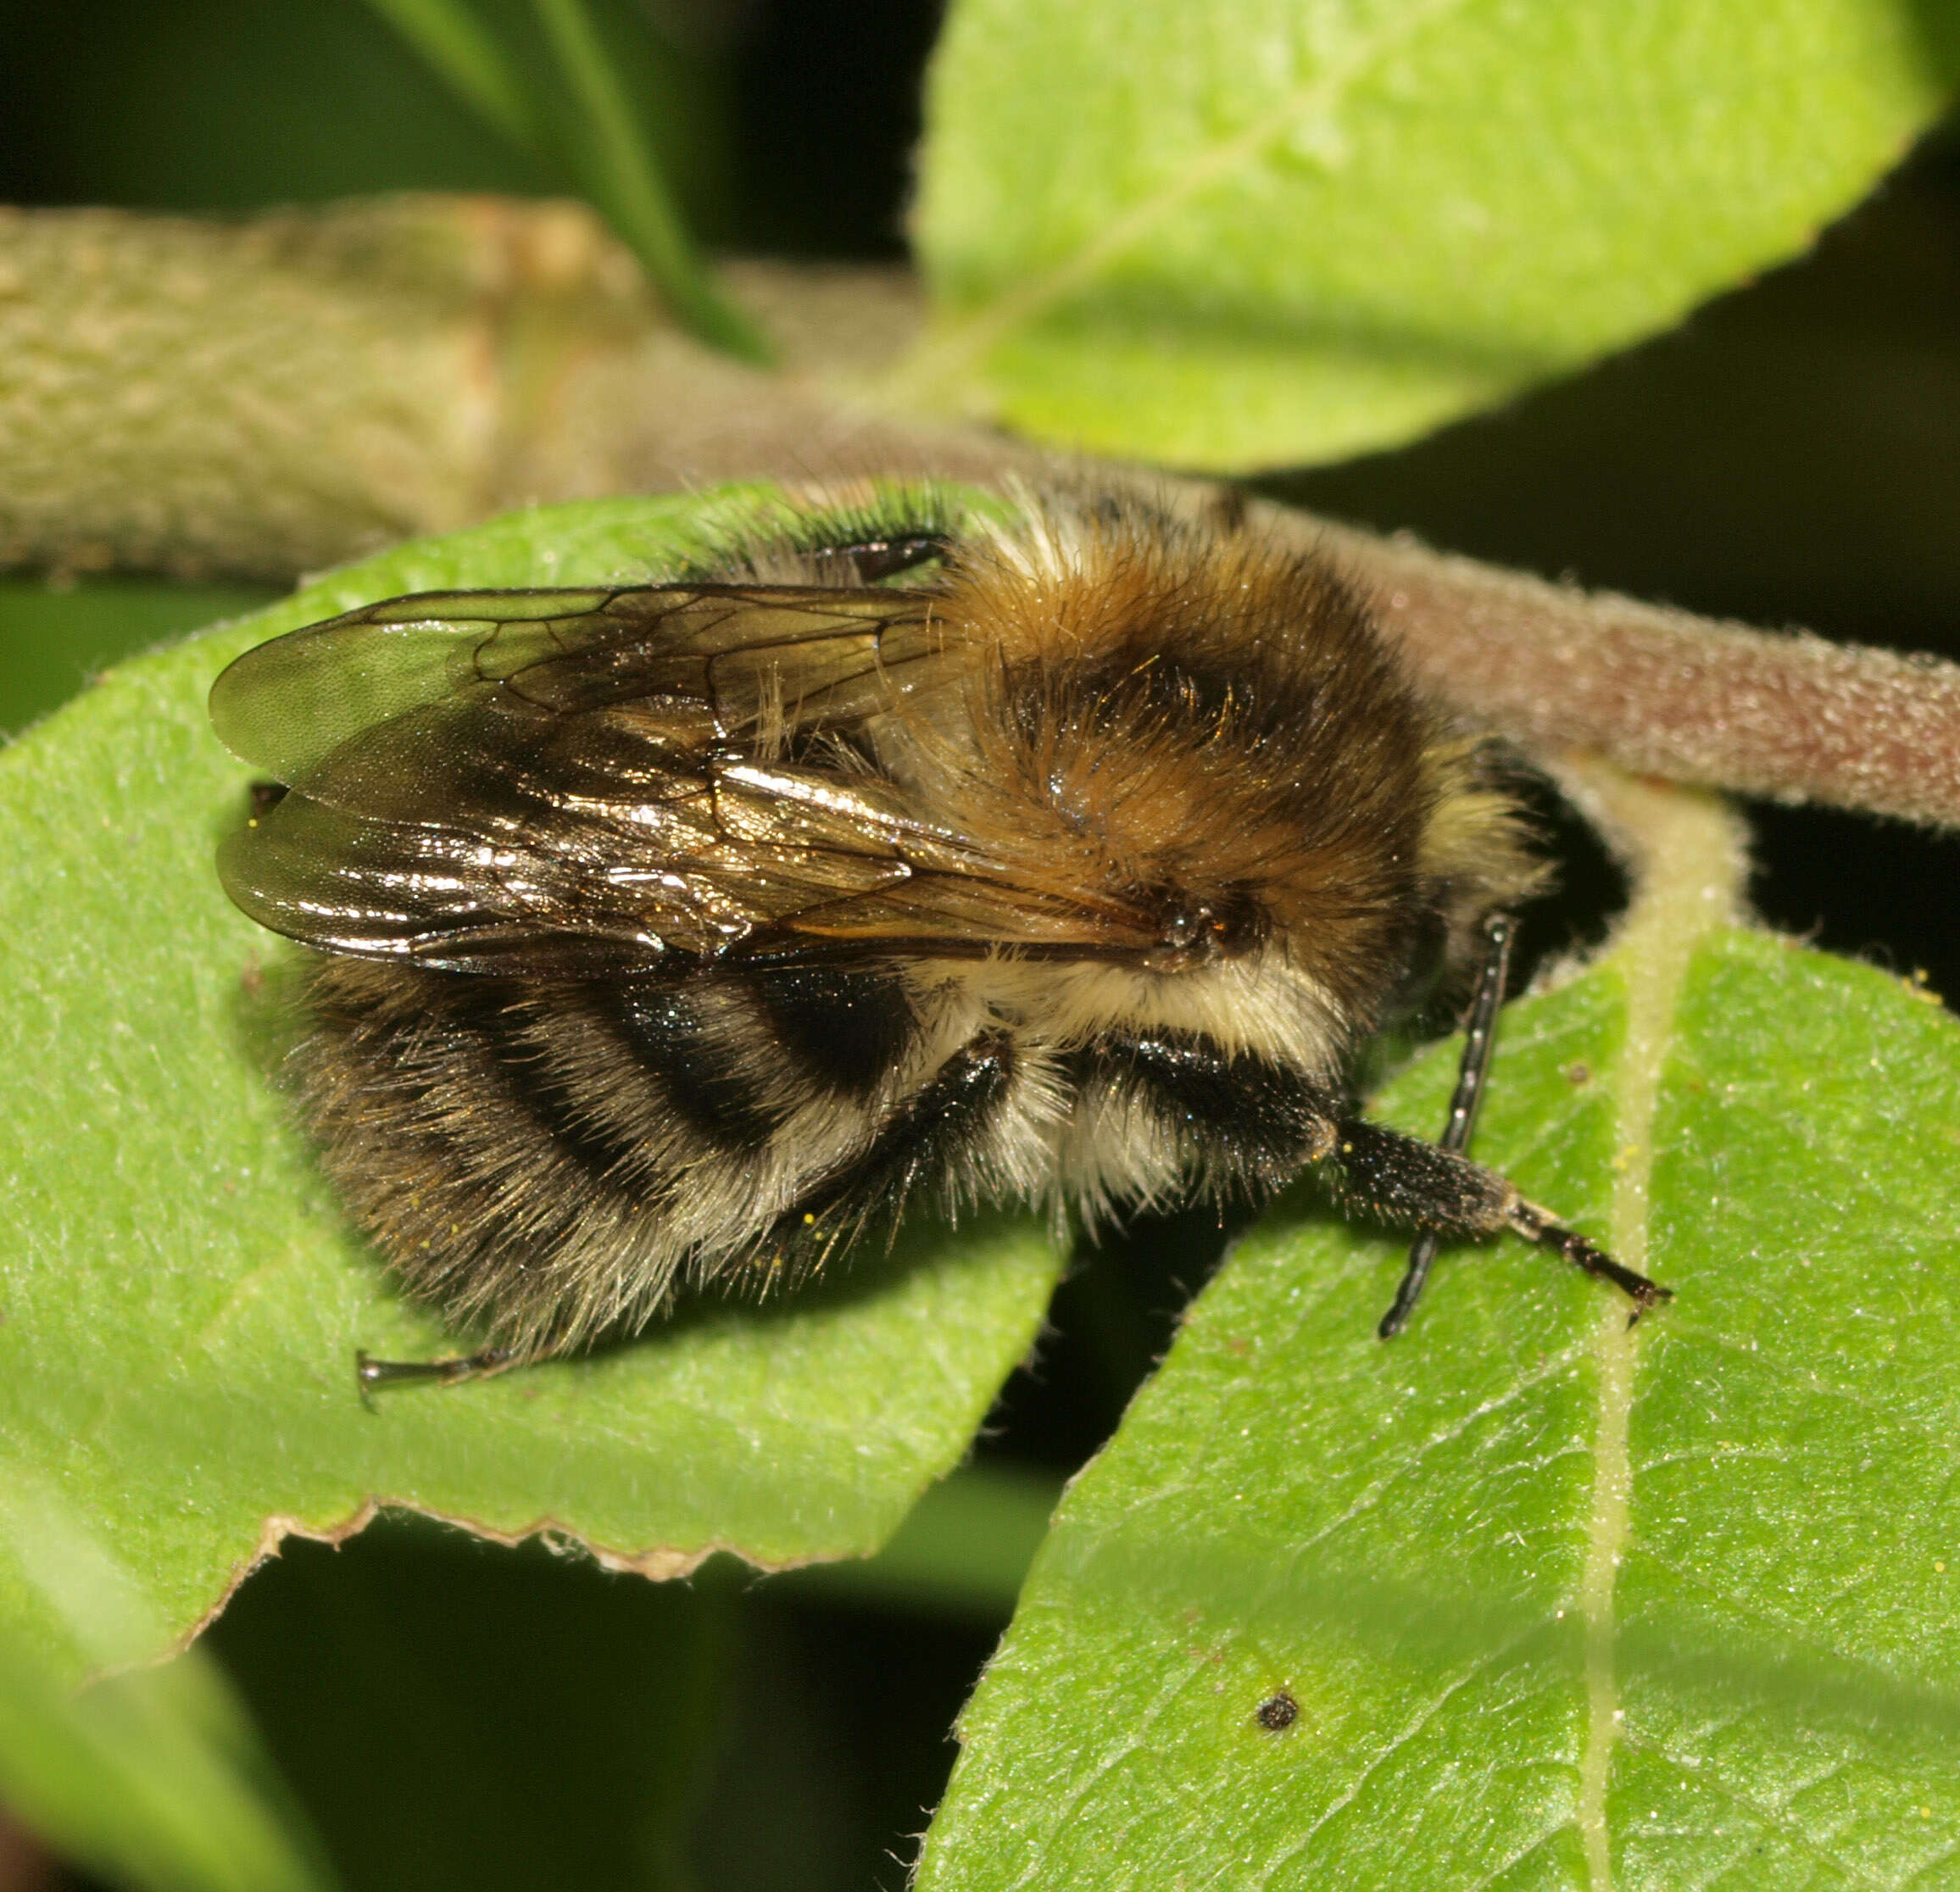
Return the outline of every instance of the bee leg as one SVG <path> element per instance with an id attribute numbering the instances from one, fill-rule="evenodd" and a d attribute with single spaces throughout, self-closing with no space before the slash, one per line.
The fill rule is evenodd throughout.
<path id="1" fill-rule="evenodd" d="M 393 1386 L 430 1381 L 445 1386 L 500 1372 L 515 1362 L 512 1350 L 491 1347 L 469 1355 L 454 1355 L 423 1361 L 376 1361 L 363 1349 L 356 1352 L 357 1388 L 365 1406 L 374 1411 L 373 1393 Z"/>
<path id="2" fill-rule="evenodd" d="M 871 585 L 945 556 L 952 543 L 947 532 L 932 528 L 922 528 L 841 544 L 814 547 L 814 557 L 849 563 L 860 584 Z"/>
<path id="3" fill-rule="evenodd" d="M 1552 1213 L 1519 1198 L 1506 1217 L 1506 1226 L 1535 1244 L 1546 1249 L 1588 1272 L 1618 1287 L 1634 1305 L 1627 1323 L 1631 1326 L 1642 1314 L 1673 1298 L 1673 1291 L 1624 1266 L 1581 1234 L 1564 1225 Z"/>
<path id="4" fill-rule="evenodd" d="M 1492 914 L 1484 921 L 1487 947 L 1466 1022 L 1466 1042 L 1448 1118 L 1437 1147 L 1459 1154 L 1467 1149 L 1484 1090 L 1494 1044 L 1495 1027 L 1506 986 L 1516 921 L 1509 915 Z M 1412 1245 L 1406 1270 L 1391 1305 L 1378 1325 L 1378 1335 L 1385 1341 L 1405 1327 L 1422 1292 L 1441 1245 L 1441 1235 L 1433 1229 L 1423 1229 Z"/>
<path id="5" fill-rule="evenodd" d="M 889 1115 L 860 1155 L 821 1180 L 779 1218 L 772 1233 L 778 1241 L 808 1236 L 833 1217 L 853 1226 L 883 1209 L 895 1215 L 910 1191 L 922 1179 L 944 1173 L 961 1153 L 983 1138 L 1015 1075 L 1012 1039 L 1005 1031 L 987 1031 L 954 1052 L 924 1085 Z M 846 1231 L 832 1227 L 830 1239 Z"/>
<path id="6" fill-rule="evenodd" d="M 1336 1166 L 1335 1188 L 1344 1203 L 1393 1224 L 1412 1225 L 1444 1238 L 1485 1237 L 1508 1229 L 1590 1273 L 1613 1283 L 1634 1303 L 1634 1318 L 1671 1296 L 1671 1291 L 1626 1267 L 1544 1209 L 1525 1200 L 1510 1180 L 1451 1151 L 1356 1117 L 1337 1123 L 1324 1159 Z"/>

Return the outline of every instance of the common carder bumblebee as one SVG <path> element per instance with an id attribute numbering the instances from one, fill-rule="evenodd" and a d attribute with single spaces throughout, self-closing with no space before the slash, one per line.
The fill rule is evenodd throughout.
<path id="1" fill-rule="evenodd" d="M 1004 495 L 995 505 L 894 487 L 848 504 L 810 504 L 665 583 L 420 594 L 372 604 L 249 651 L 214 687 L 211 713 L 226 743 L 282 786 L 220 852 L 223 883 L 246 913 L 314 949 L 298 1087 L 332 1180 L 410 1294 L 488 1343 L 467 1360 L 365 1368 L 368 1382 L 541 1359 L 646 1323 L 683 1288 L 793 1277 L 908 1203 L 1033 1202 L 1088 1225 L 1194 1198 L 1262 1197 L 1316 1167 L 1345 1208 L 1422 1232 L 1388 1330 L 1405 1319 L 1438 1239 L 1515 1231 L 1650 1305 L 1664 1294 L 1460 1152 L 1482 1077 L 1511 911 L 1543 877 L 1494 754 L 1421 702 L 1357 595 L 1325 562 L 1102 494 Z M 1482 975 L 1469 1057 L 1443 1148 L 1367 1121 L 1350 1091 L 1358 1052 L 1391 1020 Z"/>

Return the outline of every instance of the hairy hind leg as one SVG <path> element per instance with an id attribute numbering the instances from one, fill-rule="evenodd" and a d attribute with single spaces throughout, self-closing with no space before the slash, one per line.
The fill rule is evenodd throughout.
<path id="1" fill-rule="evenodd" d="M 1336 1188 L 1345 1204 L 1388 1222 L 1416 1227 L 1440 1238 L 1489 1236 L 1508 1229 L 1621 1290 L 1634 1305 L 1633 1318 L 1671 1297 L 1671 1291 L 1626 1267 L 1545 1208 L 1526 1200 L 1510 1179 L 1449 1150 L 1360 1118 L 1341 1121 L 1326 1160 L 1337 1167 Z"/>

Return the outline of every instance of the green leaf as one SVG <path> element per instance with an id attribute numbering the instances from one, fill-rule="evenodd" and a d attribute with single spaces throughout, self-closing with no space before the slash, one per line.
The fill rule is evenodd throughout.
<path id="1" fill-rule="evenodd" d="M 116 577 L 59 585 L 18 577 L 0 579 L 0 741 L 76 694 L 91 675 L 144 648 L 264 604 L 275 594 L 269 587 L 248 585 L 187 584 Z"/>
<path id="2" fill-rule="evenodd" d="M 1385 1346 L 1373 1333 L 1400 1267 L 1400 1249 L 1290 1202 L 1232 1255 L 1110 1448 L 1069 1489 L 1000 1651 L 963 1719 L 964 1754 L 928 1845 L 921 1888 L 1157 1886 L 1821 1888 L 1952 1884 L 1960 1834 L 1960 1554 L 1950 1496 L 1960 1468 L 1960 1311 L 1951 1285 L 1960 1258 L 1960 1026 L 1912 987 L 1756 933 L 1715 932 L 1687 960 L 1647 1121 L 1622 1121 L 1642 1087 L 1625 956 L 1508 1013 L 1477 1152 L 1644 1264 L 1679 1297 L 1629 1333 L 1617 1296 L 1518 1244 L 1446 1255 L 1407 1335 Z M 1442 1121 L 1451 1060 L 1439 1051 L 1394 1086 L 1382 1114 L 1415 1129 Z"/>
<path id="3" fill-rule="evenodd" d="M 535 153 L 546 147 L 547 135 L 526 89 L 521 69 L 467 0 L 370 0 L 375 8 L 454 92 L 509 142 Z"/>
<path id="4" fill-rule="evenodd" d="M 560 161 L 632 253 L 681 324 L 703 341 L 759 365 L 771 361 L 770 347 L 747 316 L 720 293 L 685 225 L 649 125 L 632 96 L 630 80 L 647 77 L 646 62 L 660 56 L 660 36 L 644 18 L 621 22 L 635 35 L 630 49 L 610 40 L 582 0 L 532 0 L 532 10 L 548 61 L 569 95 L 571 120 L 561 131 L 554 125 L 554 86 L 521 39 L 509 44 L 470 0 L 372 0 L 372 3 L 454 92 L 506 138 L 535 156 Z"/>
<path id="5" fill-rule="evenodd" d="M 632 251 L 682 324 L 703 340 L 758 365 L 770 364 L 772 352 L 760 331 L 739 309 L 722 297 L 685 228 L 645 125 L 638 120 L 610 56 L 582 0 L 532 0 L 533 11 L 576 104 L 584 136 L 567 153 L 587 195 Z"/>
<path id="6" fill-rule="evenodd" d="M 10 1624 L 0 1626 L 0 1796 L 11 1811 L 64 1854 L 125 1885 L 161 1892 L 321 1892 L 334 1883 L 319 1850 L 218 1670 L 195 1650 L 165 1666 L 117 1674 L 77 1695 Z M 49 1492 L 16 1483 L 0 1501 L 0 1538 L 12 1566 L 92 1664 L 114 1663 L 157 1643 L 159 1627 L 147 1621 L 140 1589 Z"/>
<path id="7" fill-rule="evenodd" d="M 983 1464 L 963 1466 L 926 1494 L 879 1554 L 868 1561 L 822 1564 L 777 1579 L 777 1594 L 809 1594 L 934 1616 L 966 1617 L 997 1625 L 1011 1616 L 1022 1583 L 1046 1533 L 1060 1492 L 1060 1480 L 1053 1475 L 1020 1467 Z"/>
<path id="8" fill-rule="evenodd" d="M 364 1412 L 353 1386 L 354 1349 L 412 1359 L 446 1349 L 442 1333 L 392 1294 L 376 1260 L 348 1232 L 281 1102 L 276 1066 L 293 1027 L 283 999 L 292 954 L 228 905 L 211 868 L 218 837 L 243 816 L 249 771 L 224 753 L 206 722 L 204 694 L 226 661 L 262 637 L 371 599 L 420 588 L 647 578 L 699 555 L 778 504 L 766 488 L 729 488 L 702 497 L 599 502 L 534 511 L 348 567 L 243 624 L 123 667 L 0 755 L 0 1105 L 9 1141 L 0 1177 L 0 1491 L 47 1483 L 138 1578 L 166 1639 L 186 1635 L 283 1531 L 344 1531 L 380 1505 L 405 1505 L 507 1538 L 548 1528 L 662 1574 L 721 1546 L 769 1566 L 870 1553 L 895 1528 L 920 1491 L 959 1458 L 1001 1380 L 1029 1348 L 1061 1261 L 1053 1244 L 1027 1221 L 982 1218 L 952 1237 L 928 1224 L 908 1230 L 896 1255 L 861 1256 L 813 1290 L 763 1306 L 700 1304 L 632 1346 L 448 1391 L 408 1390 Z M 82 1654 L 0 1549 L 0 1616 L 74 1665 Z"/>
<path id="9" fill-rule="evenodd" d="M 1298 464 L 1396 443 L 1676 322 L 1695 303 L 1806 248 L 1822 224 L 1854 203 L 1941 111 L 1951 91 L 1950 48 L 1934 45 L 1932 13 L 1902 0 L 1663 0 L 1642 7 L 1517 4 L 1509 0 L 1108 0 L 1029 8 L 1019 0 L 961 0 L 934 62 L 915 236 L 941 315 L 902 381 L 905 394 L 1085 449 L 1222 470 Z"/>

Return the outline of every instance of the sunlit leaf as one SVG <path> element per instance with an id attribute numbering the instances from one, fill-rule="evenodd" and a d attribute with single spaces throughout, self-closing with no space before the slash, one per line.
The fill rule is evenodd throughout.
<path id="1" fill-rule="evenodd" d="M 1510 1012 L 1478 1150 L 1645 1261 L 1679 1298 L 1630 1333 L 1614 1295 L 1517 1244 L 1447 1255 L 1409 1333 L 1386 1346 L 1373 1333 L 1400 1266 L 1397 1249 L 1293 1204 L 1234 1252 L 1107 1452 L 1070 1489 L 1006 1640 L 964 1719 L 965 1753 L 929 1845 L 922 1888 L 1187 1886 L 1809 1888 L 1949 1884 L 1960 1832 L 1960 1556 L 1950 1494 L 1959 1471 L 1960 1025 L 1896 980 L 1755 934 L 1723 933 L 1698 949 L 1679 993 L 1651 1123 L 1627 1123 L 1625 962 Z M 1439 1054 L 1393 1088 L 1384 1112 L 1413 1127 L 1440 1122 L 1450 1071 Z"/>
<path id="2" fill-rule="evenodd" d="M 1398 442 L 1673 323 L 1694 304 L 1801 250 L 1900 158 L 1951 96 L 1952 55 L 1929 10 L 1898 0 L 1673 0 L 1641 7 L 1515 4 L 1512 0 L 1086 0 L 1032 8 L 1019 0 L 960 0 L 934 64 L 915 236 L 941 309 L 936 329 L 904 376 L 910 393 L 1075 447 L 1219 470 L 1300 464 Z"/>

